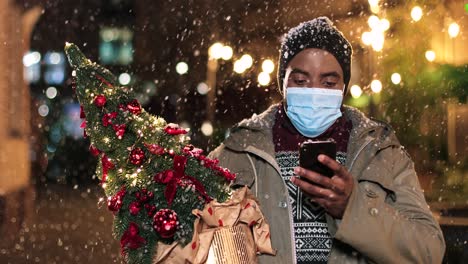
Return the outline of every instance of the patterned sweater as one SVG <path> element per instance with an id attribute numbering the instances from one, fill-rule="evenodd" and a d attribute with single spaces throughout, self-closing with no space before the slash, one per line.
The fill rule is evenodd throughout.
<path id="1" fill-rule="evenodd" d="M 281 170 L 281 174 L 287 186 L 289 194 L 289 200 L 292 210 L 291 218 L 293 223 L 293 240 L 295 243 L 295 255 L 298 264 L 305 263 L 326 263 L 332 246 L 333 239 L 328 231 L 328 227 L 325 216 L 325 210 L 317 204 L 311 202 L 289 179 L 294 176 L 294 168 L 299 166 L 299 147 L 301 143 L 309 139 L 301 135 L 294 127 L 288 118 L 284 111 L 283 105 L 279 105 L 280 108 L 276 115 L 275 124 L 273 128 L 273 139 L 275 146 L 276 159 Z M 350 121 L 345 121 L 344 118 L 339 118 L 331 127 L 321 135 L 311 140 L 318 140 L 333 139 L 337 144 L 337 153 L 336 158 L 339 163 L 344 165 L 346 161 L 347 145 L 352 125 Z"/>

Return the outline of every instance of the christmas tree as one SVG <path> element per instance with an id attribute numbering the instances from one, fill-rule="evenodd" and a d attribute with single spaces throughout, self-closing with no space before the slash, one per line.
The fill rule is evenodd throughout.
<path id="1" fill-rule="evenodd" d="M 91 140 L 90 152 L 100 160 L 96 172 L 107 197 L 107 207 L 115 214 L 113 231 L 116 238 L 120 240 L 122 254 L 128 263 L 152 263 L 158 241 L 169 244 L 176 240 L 183 246 L 192 240 L 193 224 L 196 218 L 191 211 L 195 209 L 203 209 L 208 202 L 215 200 L 223 203 L 229 196 L 229 184 L 234 180 L 235 175 L 217 165 L 218 161 L 207 158 L 201 150 L 190 145 L 187 131 L 174 124 L 167 124 L 164 119 L 147 113 L 136 100 L 130 87 L 119 86 L 116 77 L 108 70 L 86 58 L 75 44 L 66 43 L 65 50 L 70 64 L 73 69 L 73 88 L 81 105 L 81 118 L 85 119 L 82 125 L 85 135 Z"/>

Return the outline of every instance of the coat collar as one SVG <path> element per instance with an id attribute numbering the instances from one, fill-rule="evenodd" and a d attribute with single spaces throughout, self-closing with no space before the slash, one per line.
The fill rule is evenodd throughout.
<path id="1" fill-rule="evenodd" d="M 275 120 L 276 114 L 279 108 L 279 104 L 273 104 L 265 111 L 259 115 L 255 114 L 250 118 L 243 120 L 231 129 L 231 135 L 226 139 L 224 143 L 227 147 L 237 151 L 245 150 L 248 146 L 263 150 L 269 154 L 274 156 L 274 147 L 272 143 L 272 130 Z M 398 141 L 394 135 L 393 131 L 389 125 L 383 122 L 368 118 L 360 111 L 353 107 L 343 105 L 343 116 L 352 122 L 352 130 L 350 134 L 350 144 L 348 148 L 348 152 L 356 151 L 356 143 L 367 137 L 384 140 L 388 144 L 393 143 L 399 145 Z"/>

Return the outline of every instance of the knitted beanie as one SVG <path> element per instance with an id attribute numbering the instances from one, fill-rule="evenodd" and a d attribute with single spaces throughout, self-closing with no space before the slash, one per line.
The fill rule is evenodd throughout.
<path id="1" fill-rule="evenodd" d="M 343 76 L 345 87 L 344 94 L 346 94 L 348 85 L 350 80 L 352 48 L 350 43 L 344 36 L 333 24 L 327 17 L 319 17 L 309 21 L 304 22 L 293 28 L 283 37 L 278 64 L 279 64 L 277 74 L 279 89 L 282 94 L 283 82 L 285 77 L 286 69 L 288 64 L 297 54 L 306 49 L 311 48 L 323 49 L 331 53 L 337 60 L 343 71 Z"/>

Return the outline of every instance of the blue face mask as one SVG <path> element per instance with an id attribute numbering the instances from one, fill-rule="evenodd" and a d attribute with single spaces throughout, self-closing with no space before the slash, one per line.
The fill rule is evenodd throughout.
<path id="1" fill-rule="evenodd" d="M 314 88 L 288 87 L 286 91 L 286 98 L 287 106 L 286 113 L 289 118 L 296 129 L 304 136 L 312 138 L 318 136 L 324 132 L 342 115 L 340 110 L 343 98 L 343 91 L 334 89 Z"/>

